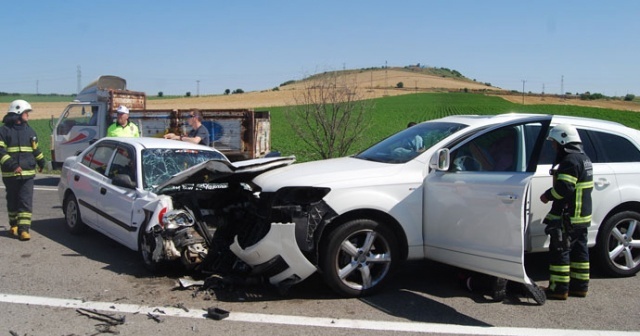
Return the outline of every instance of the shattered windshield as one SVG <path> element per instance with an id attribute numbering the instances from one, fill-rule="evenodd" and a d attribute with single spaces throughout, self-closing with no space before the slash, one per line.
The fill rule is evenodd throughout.
<path id="1" fill-rule="evenodd" d="M 151 190 L 174 175 L 192 166 L 211 160 L 229 161 L 223 155 L 216 151 L 187 149 L 180 149 L 152 148 L 143 150 L 141 159 L 142 161 L 143 187 L 146 190 Z"/>
<path id="2" fill-rule="evenodd" d="M 419 155 L 426 150 L 448 136 L 468 126 L 463 124 L 448 122 L 428 122 L 415 125 L 391 136 L 354 156 L 356 158 L 378 162 L 391 163 L 404 163 L 409 161 Z"/>

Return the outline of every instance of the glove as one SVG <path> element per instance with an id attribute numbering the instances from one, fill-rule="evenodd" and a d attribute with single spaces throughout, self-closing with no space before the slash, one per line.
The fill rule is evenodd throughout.
<path id="1" fill-rule="evenodd" d="M 561 225 L 557 225 L 555 223 L 551 224 L 548 224 L 544 232 L 550 236 L 550 243 L 549 248 L 551 252 L 551 250 L 564 251 L 563 236 L 563 231 Z"/>

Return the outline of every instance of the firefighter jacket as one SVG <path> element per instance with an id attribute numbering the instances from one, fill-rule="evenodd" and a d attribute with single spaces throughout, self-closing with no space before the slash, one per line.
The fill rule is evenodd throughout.
<path id="1" fill-rule="evenodd" d="M 16 118 L 11 115 L 20 116 L 11 112 L 4 119 L 5 124 L 0 129 L 0 166 L 3 178 L 8 177 L 20 176 L 25 177 L 34 177 L 36 173 L 36 164 L 42 169 L 45 165 L 44 155 L 38 148 L 38 142 L 36 132 L 26 123 L 15 123 Z M 23 168 L 21 174 L 15 174 L 14 171 L 19 167 Z"/>
<path id="2" fill-rule="evenodd" d="M 591 196 L 593 188 L 593 170 L 592 163 L 588 157 L 584 152 L 581 145 L 577 143 L 569 143 L 563 147 L 556 159 L 557 165 L 557 169 L 552 171 L 553 177 L 553 187 L 544 192 L 546 197 L 554 202 L 552 209 L 545 219 L 549 221 L 555 220 L 559 220 L 563 210 L 567 214 L 572 225 L 589 226 L 591 221 L 592 211 L 592 205 Z"/>

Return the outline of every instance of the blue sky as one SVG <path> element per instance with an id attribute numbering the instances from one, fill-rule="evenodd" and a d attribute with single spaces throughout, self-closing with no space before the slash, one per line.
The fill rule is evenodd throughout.
<path id="1" fill-rule="evenodd" d="M 270 89 L 286 82 L 324 71 L 415 64 L 453 69 L 472 79 L 510 90 L 526 91 L 552 93 L 588 91 L 620 96 L 630 93 L 640 95 L 640 43 L 640 0 L 604 1 L 578 0 L 499 1 L 481 0 L 431 1 L 326 0 L 318 1 L 205 1 L 77 1 L 23 0 L 2 3 L 2 38 L 0 46 L 0 92 L 72 94 L 77 92 L 79 77 L 81 88 L 101 75 L 117 75 L 127 79 L 129 89 L 155 94 L 221 94 L 225 89 L 250 91 Z"/>

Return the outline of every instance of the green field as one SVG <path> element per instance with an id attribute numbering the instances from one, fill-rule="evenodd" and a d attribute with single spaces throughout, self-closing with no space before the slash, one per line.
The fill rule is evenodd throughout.
<path id="1" fill-rule="evenodd" d="M 559 105 L 523 105 L 512 103 L 500 98 L 466 93 L 422 93 L 374 99 L 373 124 L 364 138 L 352 148 L 351 152 L 355 153 L 388 136 L 400 130 L 404 129 L 409 121 L 414 121 L 418 122 L 451 115 L 468 114 L 477 114 L 481 115 L 507 113 L 511 112 L 530 113 L 557 114 L 589 117 L 615 121 L 640 130 L 640 113 L 618 110 Z M 259 108 L 255 110 L 271 110 L 272 126 L 272 149 L 279 151 L 283 155 L 296 155 L 298 162 L 310 161 L 318 158 L 295 136 L 284 115 L 284 107 L 277 108 Z M 48 119 L 30 121 L 30 125 L 36 130 L 40 140 L 40 147 L 49 161 L 50 159 L 50 128 Z"/>
<path id="2" fill-rule="evenodd" d="M 373 124 L 364 138 L 352 148 L 352 153 L 358 152 L 386 137 L 405 128 L 408 122 L 413 121 L 419 122 L 451 115 L 470 114 L 486 115 L 515 112 L 528 113 L 556 114 L 588 117 L 615 121 L 640 130 L 640 113 L 618 110 L 559 105 L 524 105 L 512 103 L 498 97 L 490 97 L 477 94 L 459 93 L 421 93 L 375 99 L 375 107 L 372 111 L 373 115 Z M 283 113 L 284 108 L 270 108 L 272 121 L 272 149 L 279 151 L 284 155 L 295 154 L 299 163 L 320 158 L 312 154 L 293 133 Z"/>

